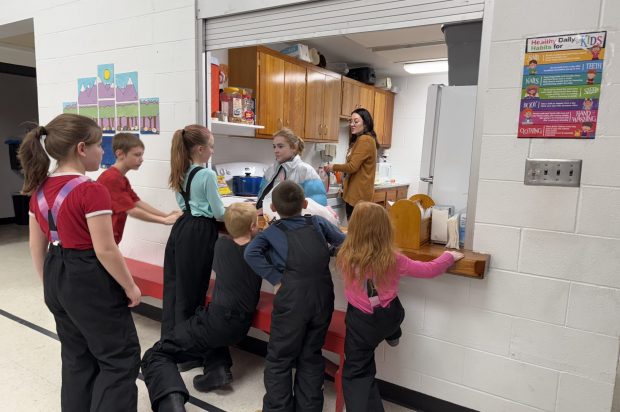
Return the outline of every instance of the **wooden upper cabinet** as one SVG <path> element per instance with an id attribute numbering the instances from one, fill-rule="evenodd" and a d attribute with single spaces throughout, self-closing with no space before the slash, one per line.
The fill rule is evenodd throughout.
<path id="1" fill-rule="evenodd" d="M 288 62 L 284 62 L 284 97 L 283 102 L 284 106 L 283 110 L 284 126 L 292 130 L 294 133 L 303 138 L 304 137 L 305 119 L 306 81 L 306 68 Z"/>
<path id="2" fill-rule="evenodd" d="M 284 110 L 285 104 L 284 100 L 285 92 L 285 62 L 275 57 L 265 53 L 259 53 L 259 91 L 256 102 L 256 107 L 257 111 L 256 116 L 257 124 L 264 126 L 260 133 L 264 135 L 270 136 L 279 130 L 284 126 Z M 236 84 L 230 81 L 229 84 Z"/>
<path id="3" fill-rule="evenodd" d="M 376 90 L 374 98 L 374 112 L 373 117 L 375 130 L 379 144 L 383 147 L 391 147 L 394 104 L 394 95 L 392 92 L 380 90 Z"/>
<path id="4" fill-rule="evenodd" d="M 370 112 L 374 120 L 374 108 L 375 88 L 367 85 L 361 85 L 360 88 L 360 97 L 359 102 L 360 108 L 364 108 Z"/>
<path id="5" fill-rule="evenodd" d="M 341 116 L 349 117 L 354 110 L 360 108 L 366 108 L 372 115 L 374 108 L 374 98 L 375 88 L 346 77 L 342 77 L 342 97 Z"/>
<path id="6" fill-rule="evenodd" d="M 306 83 L 305 137 L 308 140 L 322 140 L 322 127 L 323 109 L 324 93 L 325 75 L 314 70 L 308 69 Z"/>
<path id="7" fill-rule="evenodd" d="M 341 96 L 340 89 L 340 85 L 341 79 L 339 75 L 330 73 L 319 69 L 308 68 L 306 82 L 306 105 L 305 128 L 305 138 L 310 141 L 338 141 L 339 116 L 338 115 L 341 104 L 340 100 Z"/>
<path id="8" fill-rule="evenodd" d="M 244 87 L 253 89 L 256 102 L 256 123 L 265 127 L 256 131 L 256 137 L 269 138 L 282 127 L 287 127 L 304 139 L 311 141 L 338 142 L 340 117 L 349 117 L 352 111 L 362 107 L 368 110 L 374 118 L 380 144 L 389 147 L 391 141 L 394 95 L 357 81 L 282 54 L 262 46 L 252 46 L 229 50 L 229 86 L 234 87 Z"/>
<path id="9" fill-rule="evenodd" d="M 389 90 L 386 94 L 386 108 L 385 113 L 384 136 L 384 141 L 382 145 L 385 147 L 391 147 L 394 116 L 394 112 L 395 94 Z"/>
<path id="10" fill-rule="evenodd" d="M 381 91 L 376 91 L 374 98 L 373 118 L 374 124 L 374 129 L 377 136 L 378 143 L 383 146 L 385 139 L 385 135 L 384 131 L 385 125 L 386 98 L 386 94 Z"/>
<path id="11" fill-rule="evenodd" d="M 326 74 L 324 91 L 323 118 L 324 129 L 323 140 L 328 141 L 338 142 L 339 132 L 339 124 L 340 120 L 338 114 L 341 107 L 341 75 L 332 74 Z"/>
<path id="12" fill-rule="evenodd" d="M 229 50 L 229 85 L 235 87 L 249 87 L 255 91 L 254 97 L 256 101 L 256 123 L 265 127 L 256 131 L 256 137 L 269 138 L 283 127 L 287 127 L 303 138 L 305 113 L 306 67 L 281 57 L 278 53 L 262 47 L 248 47 Z"/>
<path id="13" fill-rule="evenodd" d="M 342 76 L 342 97 L 341 116 L 350 116 L 353 111 L 359 107 L 360 95 L 360 87 L 357 82 Z"/>

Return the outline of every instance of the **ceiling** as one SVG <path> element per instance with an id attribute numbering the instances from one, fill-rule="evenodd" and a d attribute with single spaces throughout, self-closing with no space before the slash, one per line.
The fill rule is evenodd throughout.
<path id="1" fill-rule="evenodd" d="M 9 37 L 0 38 L 0 44 L 12 46 L 18 46 L 24 48 L 34 49 L 34 33 L 28 33 Z"/>
<path id="2" fill-rule="evenodd" d="M 0 25 L 0 45 L 4 45 L 9 47 L 32 50 L 35 48 L 33 23 L 32 19 L 28 19 L 8 24 Z"/>
<path id="3" fill-rule="evenodd" d="M 447 58 L 447 49 L 441 29 L 441 25 L 430 25 L 410 28 L 344 35 L 300 40 L 300 42 L 315 48 L 324 55 L 328 63 L 347 63 L 349 68 L 365 66 L 375 67 L 377 77 L 394 76 L 410 76 L 403 68 L 403 63 L 409 61 Z M 277 44 L 269 46 L 278 49 Z"/>

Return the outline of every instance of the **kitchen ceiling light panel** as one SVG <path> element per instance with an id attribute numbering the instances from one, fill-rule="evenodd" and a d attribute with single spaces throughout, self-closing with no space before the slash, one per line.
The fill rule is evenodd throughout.
<path id="1" fill-rule="evenodd" d="M 439 73 L 448 71 L 448 63 L 447 59 L 440 59 L 434 60 L 420 61 L 405 63 L 403 67 L 408 73 L 413 74 Z"/>

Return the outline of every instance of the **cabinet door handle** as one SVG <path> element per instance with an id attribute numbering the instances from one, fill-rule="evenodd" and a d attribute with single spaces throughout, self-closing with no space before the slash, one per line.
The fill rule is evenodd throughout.
<path id="1" fill-rule="evenodd" d="M 324 136 L 327 136 L 328 132 L 328 129 L 326 125 L 323 125 L 324 131 Z"/>
<path id="2" fill-rule="evenodd" d="M 283 127 L 283 123 L 281 119 L 279 117 L 277 120 L 277 128 L 280 129 Z"/>

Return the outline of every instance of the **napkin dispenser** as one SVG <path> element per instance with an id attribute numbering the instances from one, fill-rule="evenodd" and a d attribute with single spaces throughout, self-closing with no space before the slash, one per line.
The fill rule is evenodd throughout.
<path id="1" fill-rule="evenodd" d="M 452 206 L 435 205 L 431 211 L 432 222 L 431 227 L 431 233 L 430 237 L 431 241 L 435 243 L 446 244 L 448 241 L 448 221 L 450 217 L 454 214 L 454 207 Z"/>
<path id="2" fill-rule="evenodd" d="M 397 201 L 390 207 L 388 212 L 394 228 L 395 245 L 400 248 L 414 250 L 419 249 L 430 240 L 431 228 L 431 215 L 430 208 L 435 205 L 434 201 L 428 196 L 423 194 L 416 194 L 407 199 L 401 199 Z"/>

